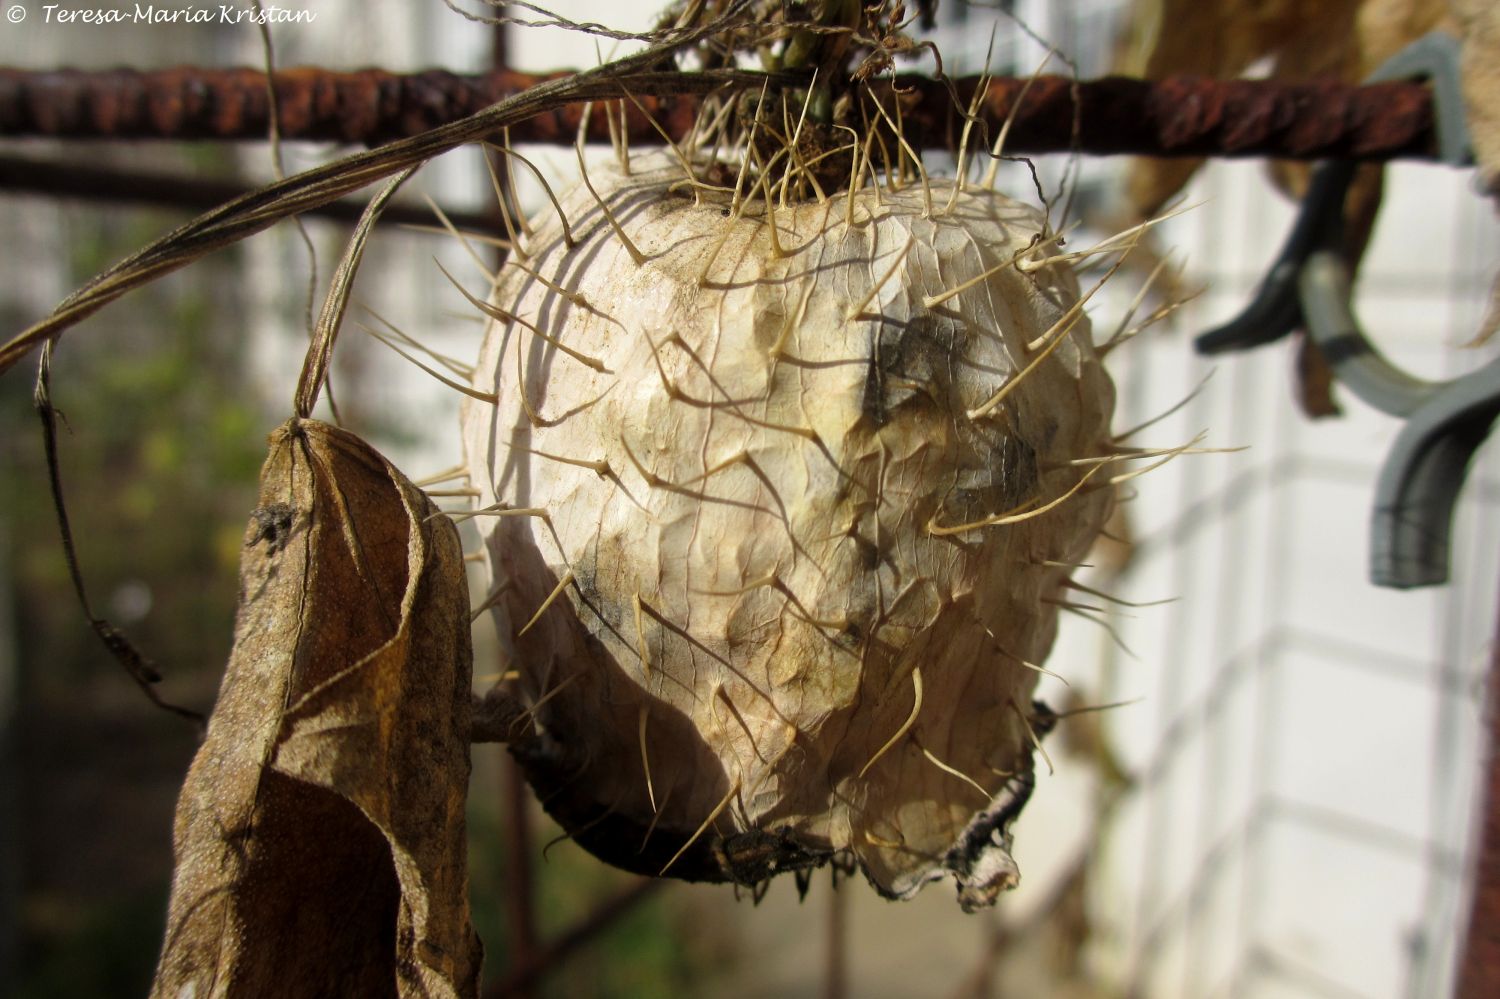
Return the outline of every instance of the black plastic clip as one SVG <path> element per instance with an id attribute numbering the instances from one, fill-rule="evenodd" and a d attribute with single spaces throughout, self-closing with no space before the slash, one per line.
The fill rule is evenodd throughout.
<path id="1" fill-rule="evenodd" d="M 1253 300 L 1236 319 L 1196 338 L 1199 353 L 1216 354 L 1270 343 L 1303 326 L 1328 360 L 1336 379 L 1373 407 L 1405 420 L 1378 477 L 1372 522 L 1370 578 L 1377 585 L 1404 589 L 1447 582 L 1452 512 L 1471 459 L 1500 413 L 1500 358 L 1465 376 L 1447 382 L 1430 382 L 1413 377 L 1387 361 L 1366 338 L 1353 312 L 1349 269 L 1341 252 L 1344 200 L 1356 169 L 1353 161 L 1337 160 L 1317 164 L 1293 230 Z M 1435 32 L 1414 43 L 1378 69 L 1367 82 L 1424 76 L 1432 82 L 1440 158 L 1456 166 L 1472 162 L 1457 68 L 1458 44 L 1451 36 Z"/>

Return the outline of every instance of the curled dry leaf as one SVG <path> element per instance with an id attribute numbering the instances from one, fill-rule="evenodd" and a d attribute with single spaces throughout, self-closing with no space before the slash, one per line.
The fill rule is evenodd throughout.
<path id="1" fill-rule="evenodd" d="M 1470 133 L 1484 188 L 1500 208 L 1500 7 L 1482 0 L 1450 0 L 1462 43 L 1460 67 Z M 1491 338 L 1500 327 L 1500 274 L 1491 285 L 1489 304 L 1474 342 L 1481 343 Z"/>
<path id="2" fill-rule="evenodd" d="M 471 666 L 466 585 L 458 536 L 422 492 L 373 449 L 350 433 L 311 420 L 294 419 L 272 434 L 257 507 L 246 530 L 235 644 L 205 742 L 192 765 L 178 805 L 175 830 L 176 865 L 166 937 L 153 996 L 476 996 L 481 948 L 469 921 L 464 829 Z"/>
<path id="3" fill-rule="evenodd" d="M 1483 0 L 1449 0 L 1462 44 L 1460 68 L 1471 136 L 1485 187 L 1491 194 L 1500 195 L 1500 61 L 1500 8 Z"/>

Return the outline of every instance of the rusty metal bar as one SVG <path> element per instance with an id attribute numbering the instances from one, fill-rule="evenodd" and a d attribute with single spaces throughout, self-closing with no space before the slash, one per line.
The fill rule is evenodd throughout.
<path id="1" fill-rule="evenodd" d="M 826 945 L 823 991 L 823 999 L 847 999 L 849 992 L 848 986 L 849 944 L 848 913 L 848 889 L 841 891 L 833 878 L 830 878 L 827 906 Z"/>
<path id="2" fill-rule="evenodd" d="M 513 969 L 506 977 L 484 989 L 484 999 L 511 999 L 523 990 L 529 989 L 566 960 L 636 909 L 668 883 L 663 879 L 642 878 L 596 905 L 590 914 L 546 944 L 525 963 Z"/>
<path id="3" fill-rule="evenodd" d="M 93 166 L 82 163 L 0 155 L 0 195 L 22 193 L 39 194 L 62 198 L 104 202 L 115 205 L 136 204 L 195 212 L 207 211 L 252 190 L 247 184 L 217 179 Z M 427 206 L 395 203 L 388 206 L 377 221 L 379 225 L 434 226 L 439 221 Z M 307 211 L 307 215 L 348 223 L 357 222 L 365 207 L 364 201 L 340 199 Z M 484 232 L 498 229 L 497 215 L 451 210 L 445 212 L 458 229 Z"/>
<path id="4" fill-rule="evenodd" d="M 1007 149 L 1021 154 L 1076 150 L 1089 154 L 1306 158 L 1338 157 L 1369 161 L 1434 156 L 1431 93 L 1420 83 L 1364 85 L 1175 77 L 1153 82 L 1113 76 L 1079 83 L 1058 76 L 1037 80 L 1016 114 Z M 0 68 L 0 138 L 252 140 L 266 137 L 268 101 L 263 73 L 246 69 L 220 70 L 185 67 L 159 71 L 26 71 Z M 400 75 L 378 70 L 336 72 L 304 67 L 277 72 L 275 82 L 283 138 L 373 144 L 414 134 L 468 114 L 503 97 L 564 73 L 536 75 L 502 71 L 470 76 L 436 71 Z M 947 83 L 909 75 L 894 83 L 913 106 L 903 115 L 915 140 L 933 146 L 953 139 L 962 123 Z M 534 118 L 512 132 L 516 142 L 566 143 L 576 136 L 582 110 L 576 106 Z M 671 136 L 683 136 L 696 116 L 699 98 L 640 96 L 641 102 Z M 982 104 L 982 114 L 993 132 L 1013 110 L 1024 80 L 994 79 Z M 634 107 L 626 106 L 632 143 L 660 143 L 653 125 Z M 969 77 L 953 82 L 958 98 L 966 103 L 978 81 Z M 590 133 L 601 140 L 607 134 L 602 109 L 596 107 Z"/>
<path id="5" fill-rule="evenodd" d="M 533 840 L 530 810 L 532 795 L 523 773 L 508 753 L 503 761 L 502 784 L 506 850 L 504 896 L 507 919 L 508 960 L 514 969 L 528 968 L 538 961 L 538 936 L 536 922 L 536 896 L 533 863 Z M 505 993 L 515 999 L 530 999 L 536 994 L 535 979 L 516 978 Z"/>
<path id="6" fill-rule="evenodd" d="M 521 768 L 507 752 L 502 765 L 502 790 L 507 853 L 502 890 L 507 918 L 507 960 L 512 968 L 526 968 L 535 963 L 539 946 L 536 859 L 533 847 L 532 793 Z M 504 183 L 509 167 L 508 157 L 502 157 L 495 171 L 502 180 L 490 222 L 494 232 L 506 232 L 505 213 L 514 209 L 506 195 L 510 188 Z M 491 64 L 492 76 L 508 72 L 507 27 L 502 23 L 491 27 Z M 518 980 L 509 990 L 510 999 L 533 999 L 538 993 L 537 980 Z M 496 248 L 495 272 L 500 273 L 507 253 L 506 248 Z"/>
<path id="7" fill-rule="evenodd" d="M 1492 643 L 1485 712 L 1488 732 L 1482 763 L 1485 775 L 1482 796 L 1482 820 L 1478 833 L 1478 851 L 1473 874 L 1473 892 L 1458 972 L 1456 999 L 1489 999 L 1500 994 L 1500 619 L 1497 619 L 1496 640 Z"/>

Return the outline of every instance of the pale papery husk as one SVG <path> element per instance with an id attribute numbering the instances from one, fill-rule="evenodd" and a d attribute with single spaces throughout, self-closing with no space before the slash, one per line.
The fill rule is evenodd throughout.
<path id="1" fill-rule="evenodd" d="M 638 264 L 593 195 L 582 185 L 561 199 L 578 245 L 569 248 L 553 213 L 505 268 L 490 300 L 503 316 L 489 324 L 473 387 L 499 401 L 466 403 L 462 427 L 478 505 L 545 511 L 545 515 L 481 515 L 503 655 L 525 705 L 513 742 L 548 808 L 580 842 L 621 866 L 685 877 L 751 882 L 848 851 L 881 893 L 902 898 L 951 873 L 966 909 L 987 904 L 1018 879 L 1007 826 L 1032 789 L 1034 742 L 1053 717 L 1031 698 L 1055 634 L 1060 588 L 1099 530 L 1111 504 L 1106 465 L 1068 463 L 1109 454 L 1113 388 L 1094 350 L 1086 317 L 1044 344 L 1037 342 L 1079 297 L 1069 264 L 1024 265 L 1060 251 L 1037 210 L 972 184 L 948 206 L 950 182 L 874 191 L 846 194 L 776 208 L 777 253 L 763 199 L 696 198 L 680 163 L 659 154 L 590 173 L 597 193 L 644 259 Z M 1003 401 L 985 416 L 968 415 L 1035 361 Z M 940 303 L 923 304 L 991 268 L 996 273 Z M 948 530 L 1012 513 L 1015 523 Z M 525 629 L 564 579 L 559 597 Z"/>

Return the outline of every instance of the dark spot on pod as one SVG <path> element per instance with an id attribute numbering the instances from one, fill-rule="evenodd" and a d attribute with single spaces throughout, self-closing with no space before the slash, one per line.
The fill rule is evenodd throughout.
<path id="1" fill-rule="evenodd" d="M 958 329 L 950 322 L 939 322 L 931 313 L 923 313 L 905 322 L 881 319 L 872 332 L 860 413 L 872 429 L 880 429 L 890 422 L 896 410 L 911 405 L 947 403 L 951 409 L 958 403 L 952 396 L 952 363 Z"/>

